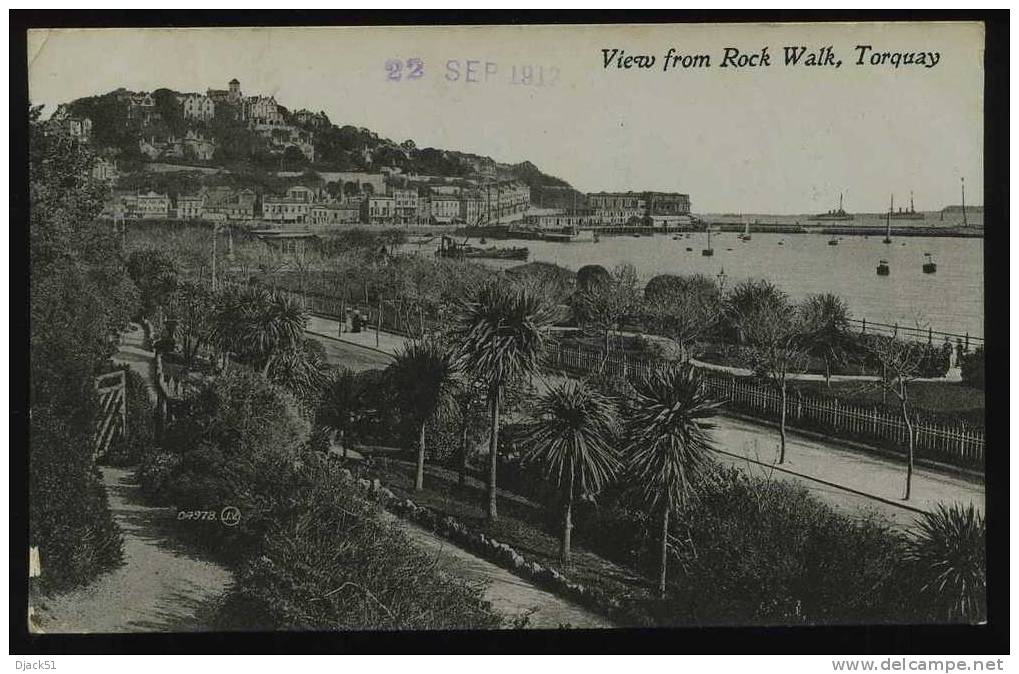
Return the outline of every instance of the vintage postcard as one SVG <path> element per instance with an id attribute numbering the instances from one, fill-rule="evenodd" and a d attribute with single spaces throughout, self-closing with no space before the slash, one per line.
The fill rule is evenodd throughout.
<path id="1" fill-rule="evenodd" d="M 28 34 L 31 307 L 30 592 L 27 621 L 34 634 L 294 631 L 318 632 L 810 625 L 977 624 L 988 619 L 985 535 L 984 24 L 980 22 L 33 29 Z"/>

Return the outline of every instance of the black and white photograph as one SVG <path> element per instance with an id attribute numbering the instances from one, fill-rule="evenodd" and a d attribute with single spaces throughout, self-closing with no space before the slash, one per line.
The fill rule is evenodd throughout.
<path id="1" fill-rule="evenodd" d="M 541 631 L 890 625 L 976 626 L 988 621 L 986 461 L 994 449 L 985 426 L 985 28 L 981 21 L 846 22 L 132 27 L 31 28 L 27 33 L 27 252 L 13 241 L 10 256 L 27 258 L 27 551 L 27 630 L 32 635 L 472 631 Z"/>

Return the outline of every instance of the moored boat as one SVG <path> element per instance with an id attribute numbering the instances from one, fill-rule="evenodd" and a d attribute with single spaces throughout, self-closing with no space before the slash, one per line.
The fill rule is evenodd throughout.
<path id="1" fill-rule="evenodd" d="M 890 273 L 890 268 L 888 262 L 885 260 L 880 260 L 877 266 L 876 271 L 877 275 L 882 276 L 888 276 Z"/>
<path id="2" fill-rule="evenodd" d="M 923 273 L 928 274 L 936 273 L 937 269 L 937 265 L 933 260 L 931 253 L 925 251 L 924 256 L 924 262 L 922 268 Z"/>

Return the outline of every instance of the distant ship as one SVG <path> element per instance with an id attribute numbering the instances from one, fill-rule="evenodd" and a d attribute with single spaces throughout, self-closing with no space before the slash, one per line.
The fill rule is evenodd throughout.
<path id="1" fill-rule="evenodd" d="M 913 200 L 913 193 L 911 190 L 910 195 L 910 204 L 908 210 L 901 208 L 897 211 L 891 210 L 889 216 L 892 219 L 907 220 L 920 220 L 924 219 L 924 215 L 922 212 L 918 213 L 915 210 Z"/>
<path id="2" fill-rule="evenodd" d="M 828 211 L 827 213 L 819 214 L 811 217 L 810 220 L 821 221 L 847 221 L 855 219 L 853 215 L 846 212 L 843 207 L 843 196 L 840 192 L 839 199 L 839 206 L 837 210 Z"/>

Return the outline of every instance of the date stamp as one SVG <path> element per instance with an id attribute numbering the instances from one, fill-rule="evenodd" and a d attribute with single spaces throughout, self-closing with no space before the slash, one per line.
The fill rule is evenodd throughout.
<path id="1" fill-rule="evenodd" d="M 534 63 L 520 63 L 502 64 L 493 61 L 478 59 L 446 59 L 442 73 L 443 78 L 447 83 L 468 85 L 496 83 L 527 87 L 553 87 L 559 84 L 560 77 L 560 69 L 557 65 Z M 419 57 L 405 59 L 391 58 L 385 61 L 384 68 L 386 79 L 391 82 L 425 79 L 427 71 L 425 60 Z"/>

